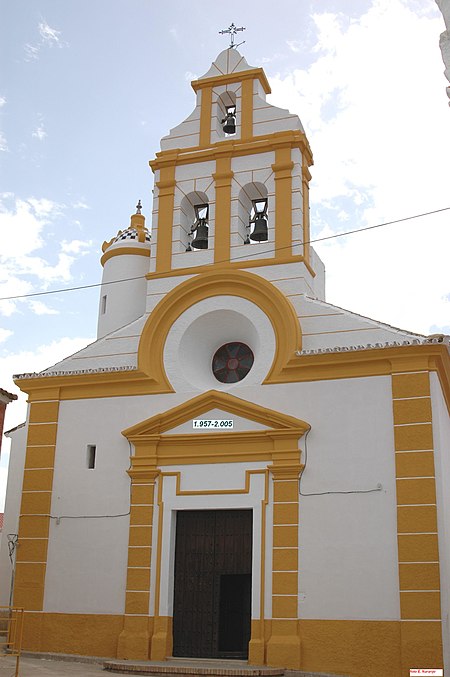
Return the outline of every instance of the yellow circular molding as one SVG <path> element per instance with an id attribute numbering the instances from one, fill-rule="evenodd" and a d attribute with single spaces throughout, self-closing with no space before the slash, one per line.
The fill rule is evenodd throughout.
<path id="1" fill-rule="evenodd" d="M 170 386 L 164 369 L 163 354 L 165 342 L 171 327 L 184 311 L 198 302 L 208 298 L 224 295 L 241 297 L 255 303 L 266 315 L 272 324 L 276 341 L 275 357 L 266 381 L 279 374 L 282 370 L 301 348 L 301 332 L 299 323 L 293 307 L 288 299 L 272 284 L 260 276 L 247 272 L 228 268 L 204 273 L 182 283 L 166 295 L 159 303 L 149 317 L 141 335 L 138 352 L 138 368 L 160 382 Z"/>
<path id="2" fill-rule="evenodd" d="M 107 249 L 99 261 L 103 267 L 107 260 L 113 257 L 121 255 L 138 255 L 148 257 L 150 257 L 150 248 L 146 249 L 141 248 L 137 247 L 131 247 L 124 246 L 113 249 Z"/>

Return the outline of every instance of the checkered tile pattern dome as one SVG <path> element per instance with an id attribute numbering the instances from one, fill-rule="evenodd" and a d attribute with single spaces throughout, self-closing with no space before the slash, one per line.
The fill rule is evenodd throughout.
<path id="1" fill-rule="evenodd" d="M 113 241 L 113 243 L 119 242 L 123 240 L 134 240 L 138 241 L 138 231 L 134 228 L 130 227 L 120 233 Z M 150 243 L 150 235 L 149 231 L 145 227 L 145 241 Z"/>

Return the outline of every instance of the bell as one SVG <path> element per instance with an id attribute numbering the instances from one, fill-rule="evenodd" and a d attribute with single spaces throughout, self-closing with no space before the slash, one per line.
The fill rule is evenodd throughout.
<path id="1" fill-rule="evenodd" d="M 262 217 L 260 217 L 255 219 L 255 226 L 253 231 L 250 235 L 251 240 L 259 242 L 268 240 L 268 234 L 267 221 Z"/>
<path id="2" fill-rule="evenodd" d="M 196 230 L 196 235 L 195 239 L 191 242 L 191 246 L 196 249 L 208 249 L 208 227 L 205 222 L 200 222 Z"/>
<path id="3" fill-rule="evenodd" d="M 227 114 L 226 118 L 222 121 L 224 123 L 223 130 L 225 134 L 227 134 L 232 135 L 236 133 L 236 119 L 233 113 L 227 113 Z"/>

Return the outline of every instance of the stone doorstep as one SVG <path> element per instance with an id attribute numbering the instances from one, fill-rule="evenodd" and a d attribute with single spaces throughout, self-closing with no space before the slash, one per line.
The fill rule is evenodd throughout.
<path id="1" fill-rule="evenodd" d="M 172 675 L 179 677 L 190 677 L 194 675 L 206 675 L 210 677 L 251 677 L 255 676 L 270 677 L 283 677 L 285 673 L 283 669 L 260 666 L 250 666 L 245 663 L 237 661 L 227 662 L 219 659 L 215 661 L 203 660 L 196 661 L 158 662 L 132 661 L 110 661 L 104 662 L 103 667 L 106 671 L 129 674 L 150 674 L 156 677 Z"/>

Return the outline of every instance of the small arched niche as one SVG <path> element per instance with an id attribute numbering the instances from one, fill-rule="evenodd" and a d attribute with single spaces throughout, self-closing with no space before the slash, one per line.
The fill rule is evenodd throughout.
<path id="1" fill-rule="evenodd" d="M 236 136 L 237 122 L 237 103 L 236 93 L 228 89 L 218 96 L 216 108 L 217 113 L 216 120 L 216 130 L 219 137 L 224 138 L 232 138 Z M 233 133 L 228 133 L 225 131 L 227 128 L 227 121 L 230 127 L 232 120 L 234 120 L 235 129 Z"/>
<path id="2" fill-rule="evenodd" d="M 269 207 L 267 186 L 260 182 L 254 182 L 244 185 L 239 193 L 238 200 L 238 234 L 242 240 L 242 244 L 256 244 L 250 239 L 255 227 L 254 219 L 256 210 L 261 210 L 268 222 Z"/>
<path id="3" fill-rule="evenodd" d="M 211 216 L 208 196 L 204 192 L 198 191 L 194 191 L 184 196 L 181 201 L 180 206 L 180 252 L 190 251 L 190 246 L 193 238 L 195 238 L 195 232 L 191 234 L 192 229 L 198 221 L 199 217 L 206 217 L 205 221 L 208 228 L 209 241 L 211 237 L 210 221 Z M 211 243 L 208 244 L 210 249 Z"/>

